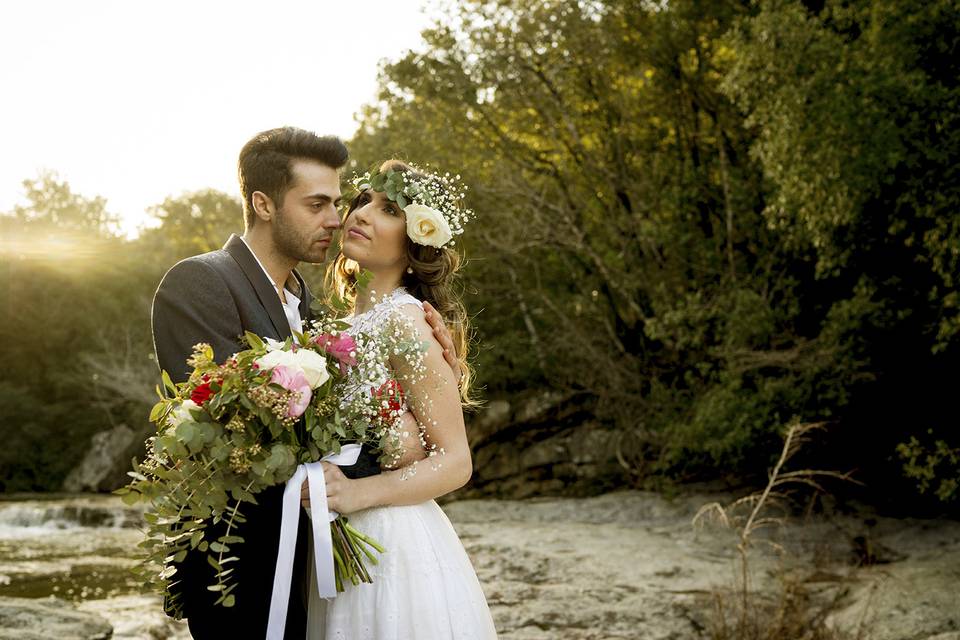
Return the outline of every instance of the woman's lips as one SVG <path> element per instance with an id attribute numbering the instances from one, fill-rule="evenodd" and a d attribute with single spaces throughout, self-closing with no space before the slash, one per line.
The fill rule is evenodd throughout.
<path id="1" fill-rule="evenodd" d="M 359 237 L 369 239 L 369 236 L 362 231 L 354 227 L 348 230 L 348 236 L 353 237 Z"/>

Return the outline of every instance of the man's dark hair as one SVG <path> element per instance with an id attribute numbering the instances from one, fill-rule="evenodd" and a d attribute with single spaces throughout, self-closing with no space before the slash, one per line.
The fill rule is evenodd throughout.
<path id="1" fill-rule="evenodd" d="M 281 127 L 259 133 L 244 145 L 240 153 L 238 163 L 238 174 L 241 192 L 244 200 L 244 211 L 246 227 L 251 228 L 256 220 L 251 195 L 257 191 L 263 192 L 279 207 L 293 180 L 291 161 L 297 159 L 314 160 L 333 169 L 340 169 L 348 160 L 348 152 L 343 142 L 337 136 L 319 136 L 312 132 L 294 127 Z"/>

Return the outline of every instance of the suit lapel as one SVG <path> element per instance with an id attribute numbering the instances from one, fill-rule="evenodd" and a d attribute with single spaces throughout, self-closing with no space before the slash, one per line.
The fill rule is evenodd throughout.
<path id="1" fill-rule="evenodd" d="M 280 301 L 278 294 L 272 285 L 269 279 L 244 241 L 236 235 L 232 235 L 223 248 L 231 255 L 240 267 L 253 287 L 262 305 L 267 312 L 269 317 L 281 340 L 291 336 L 290 327 Z"/>
<path id="2" fill-rule="evenodd" d="M 307 287 L 304 278 L 294 269 L 293 274 L 300 286 L 300 290 L 301 292 L 299 309 L 302 321 L 305 323 L 312 319 L 311 305 L 312 303 L 312 297 L 311 293 Z"/>

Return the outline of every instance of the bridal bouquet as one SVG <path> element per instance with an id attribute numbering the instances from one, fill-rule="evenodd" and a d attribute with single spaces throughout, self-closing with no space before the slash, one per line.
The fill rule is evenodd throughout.
<path id="1" fill-rule="evenodd" d="M 182 562 L 191 548 L 205 553 L 217 580 L 207 588 L 219 594 L 218 605 L 234 606 L 231 547 L 244 542 L 234 528 L 244 520 L 240 505 L 256 502 L 256 493 L 290 479 L 301 463 L 310 463 L 339 452 L 345 444 L 371 443 L 385 453 L 391 450 L 389 443 L 398 437 L 402 403 L 394 401 L 398 392 L 370 383 L 383 378 L 386 354 L 419 349 L 419 345 L 388 344 L 380 337 L 350 334 L 342 321 L 324 320 L 283 343 L 246 333 L 247 348 L 217 365 L 210 345 L 197 344 L 188 363 L 194 370 L 186 382 L 175 385 L 164 371 L 160 399 L 149 415 L 158 432 L 148 440 L 146 460 L 134 464 L 133 481 L 119 492 L 127 503 L 147 502 L 145 550 L 148 558 L 141 570 L 144 581 L 166 593 L 178 562 Z M 337 590 L 343 590 L 343 582 L 371 581 L 363 560 L 377 562 L 372 550 L 383 552 L 383 546 L 354 529 L 343 515 L 330 523 Z M 210 523 L 226 523 L 223 535 L 211 540 Z"/>

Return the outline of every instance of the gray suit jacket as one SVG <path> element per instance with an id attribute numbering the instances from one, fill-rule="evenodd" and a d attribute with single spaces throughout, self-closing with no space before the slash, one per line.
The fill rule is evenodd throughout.
<path id="1" fill-rule="evenodd" d="M 170 269 L 161 282 L 153 300 L 152 319 L 154 346 L 159 366 L 176 382 L 186 381 L 191 370 L 186 363 L 194 344 L 205 342 L 213 347 L 215 360 L 222 362 L 244 347 L 239 340 L 245 331 L 280 340 L 290 337 L 291 331 L 277 293 L 248 247 L 239 237 L 231 236 L 222 249 L 185 259 Z M 202 553 L 192 550 L 178 568 L 165 605 L 168 613 L 183 613 L 188 619 L 193 638 L 263 637 L 265 633 L 279 539 L 283 484 L 269 488 L 257 496 L 258 505 L 244 504 L 241 510 L 246 519 L 234 532 L 245 540 L 231 551 L 240 558 L 232 565 L 238 585 L 235 591 L 237 605 L 229 610 L 214 604 L 216 594 L 205 589 L 212 581 L 213 573 Z M 306 545 L 309 535 L 309 520 L 301 514 L 295 559 L 294 587 L 291 592 L 285 638 L 301 638 L 305 636 L 306 600 L 302 589 L 306 576 Z M 365 446 L 358 463 L 341 469 L 349 477 L 360 477 L 380 473 L 376 456 Z M 310 318 L 311 296 L 302 277 L 295 270 L 293 274 L 300 288 L 300 314 L 305 321 Z M 223 522 L 209 525 L 214 539 L 222 533 Z"/>
<path id="2" fill-rule="evenodd" d="M 205 341 L 213 347 L 215 360 L 221 362 L 243 348 L 239 340 L 245 331 L 250 331 L 260 336 L 283 340 L 291 335 L 289 325 L 276 291 L 244 241 L 234 234 L 222 249 L 185 259 L 170 269 L 161 282 L 153 301 L 152 322 L 155 351 L 160 368 L 167 371 L 174 382 L 184 382 L 191 371 L 186 362 L 195 344 Z M 300 287 L 300 313 L 304 320 L 309 319 L 311 296 L 301 275 L 294 270 L 293 274 Z"/>
<path id="3" fill-rule="evenodd" d="M 238 341 L 245 331 L 280 340 L 291 336 L 289 325 L 276 291 L 246 244 L 238 236 L 231 236 L 222 249 L 185 259 L 170 269 L 162 280 L 153 300 L 152 323 L 155 352 L 159 365 L 176 382 L 186 381 L 191 369 L 186 363 L 194 344 L 205 342 L 213 347 L 215 360 L 221 363 L 244 346 Z M 232 565 L 237 583 L 235 608 L 227 609 L 215 604 L 216 595 L 205 588 L 213 582 L 213 573 L 202 553 L 193 549 L 179 565 L 165 602 L 165 608 L 171 615 L 187 617 L 193 638 L 261 637 L 265 635 L 278 546 L 283 484 L 267 489 L 257 496 L 258 504 L 243 504 L 241 510 L 246 519 L 231 532 L 244 537 L 244 542 L 233 549 L 239 559 Z M 289 604 L 285 638 L 302 638 L 305 634 L 306 616 L 305 597 L 297 585 L 305 584 L 306 544 L 309 534 L 308 519 L 301 513 L 295 560 L 294 583 Z M 301 318 L 309 320 L 311 296 L 301 276 L 293 271 L 299 287 Z M 209 525 L 208 535 L 215 539 L 224 533 L 222 523 Z"/>

